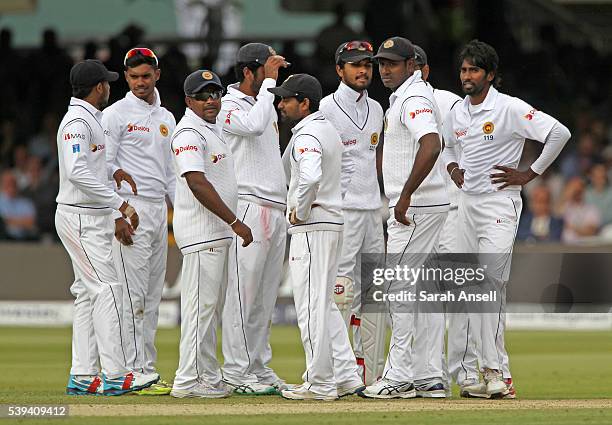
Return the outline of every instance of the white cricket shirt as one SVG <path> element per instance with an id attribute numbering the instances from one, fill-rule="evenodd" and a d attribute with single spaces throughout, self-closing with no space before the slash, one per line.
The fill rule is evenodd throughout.
<path id="1" fill-rule="evenodd" d="M 399 199 L 404 185 L 411 173 L 416 155 L 420 146 L 419 139 L 427 134 L 433 133 L 441 135 L 441 117 L 431 89 L 421 78 L 421 71 L 418 70 L 390 95 L 390 107 L 385 114 L 385 135 L 383 149 L 383 175 L 386 195 L 390 201 L 390 208 L 394 207 Z M 430 172 L 412 196 L 407 214 L 421 214 L 448 211 L 450 205 L 446 190 L 445 183 L 440 171 L 440 166 L 436 163 Z"/>
<path id="2" fill-rule="evenodd" d="M 222 109 L 217 119 L 223 126 L 224 138 L 231 148 L 234 162 L 239 198 L 262 205 L 284 210 L 286 206 L 287 186 L 281 160 L 277 115 L 273 102 L 275 95 L 267 90 L 276 86 L 276 80 L 267 77 L 263 82 L 256 100 L 240 91 L 237 83 L 229 86 L 227 93 L 222 100 Z"/>
<path id="3" fill-rule="evenodd" d="M 173 115 L 161 105 L 159 93 L 155 88 L 155 101 L 152 105 L 136 97 L 131 91 L 122 99 L 105 109 L 102 121 L 106 137 L 106 152 L 108 170 L 110 180 L 115 171 L 122 169 L 132 176 L 137 186 L 138 196 L 154 200 L 164 200 L 166 194 L 173 201 L 175 189 L 175 176 L 173 166 L 172 151 L 170 145 L 171 137 L 176 125 Z M 132 195 L 131 187 L 125 181 L 117 192 L 122 195 Z"/>
<path id="4" fill-rule="evenodd" d="M 368 97 L 367 91 L 360 93 L 341 82 L 337 91 L 323 98 L 320 103 L 320 110 L 334 126 L 340 135 L 343 145 L 341 182 L 343 198 L 343 208 L 354 210 L 376 210 L 381 207 L 380 192 L 377 176 L 376 165 L 376 152 L 383 123 L 383 110 L 378 102 Z"/>
<path id="5" fill-rule="evenodd" d="M 106 166 L 104 130 L 101 123 L 102 113 L 88 102 L 72 97 L 66 114 L 60 123 L 57 135 L 57 143 L 60 181 L 58 195 L 56 199 L 59 209 L 80 214 L 99 215 L 111 214 L 112 209 L 118 210 L 123 202 L 122 198 L 114 191 L 108 177 Z"/>
<path id="6" fill-rule="evenodd" d="M 445 140 L 450 148 L 459 147 L 460 156 L 450 150 L 445 156 L 445 165 L 457 159 L 460 168 L 465 169 L 463 191 L 470 194 L 479 194 L 497 191 L 497 187 L 491 183 L 490 175 L 499 171 L 492 168 L 497 165 L 516 168 L 520 161 L 526 137 L 544 143 L 552 128 L 558 121 L 546 113 L 538 111 L 521 99 L 498 92 L 494 87 L 490 87 L 485 100 L 479 105 L 471 105 L 469 95 L 463 101 L 455 106 L 444 125 Z M 520 191 L 521 186 L 509 186 L 503 190 Z M 533 170 L 538 174 L 544 170 Z"/>
<path id="7" fill-rule="evenodd" d="M 283 160 L 289 162 L 290 171 L 287 204 L 287 216 L 295 208 L 297 213 L 297 218 L 305 222 L 289 227 L 289 234 L 317 230 L 342 231 L 343 221 L 340 176 L 341 178 L 342 146 L 340 137 L 333 126 L 319 110 L 304 118 L 292 129 L 293 135 L 284 154 Z"/>
<path id="8" fill-rule="evenodd" d="M 184 116 L 177 125 L 171 141 L 177 178 L 173 220 L 174 235 L 178 246 L 183 254 L 187 254 L 209 248 L 231 244 L 234 233 L 230 226 L 210 211 L 198 201 L 191 191 L 184 176 L 185 173 L 192 171 L 204 173 L 206 178 L 210 182 L 226 205 L 235 213 L 237 206 L 237 188 L 230 148 L 223 139 L 221 125 L 209 123 L 197 116 L 191 109 L 187 108 Z"/>

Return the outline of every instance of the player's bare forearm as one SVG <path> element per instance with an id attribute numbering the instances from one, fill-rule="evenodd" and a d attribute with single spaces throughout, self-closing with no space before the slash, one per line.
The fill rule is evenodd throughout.
<path id="1" fill-rule="evenodd" d="M 423 136 L 419 141 L 420 146 L 417 152 L 412 170 L 403 188 L 401 196 L 402 198 L 411 196 L 418 188 L 433 168 L 441 151 L 440 141 L 438 135 L 435 133 L 431 133 Z"/>
<path id="2" fill-rule="evenodd" d="M 232 223 L 236 217 L 235 215 L 223 201 L 211 183 L 206 178 L 204 174 L 200 172 L 186 172 L 185 176 L 188 186 L 198 201 L 206 208 L 226 223 Z"/>

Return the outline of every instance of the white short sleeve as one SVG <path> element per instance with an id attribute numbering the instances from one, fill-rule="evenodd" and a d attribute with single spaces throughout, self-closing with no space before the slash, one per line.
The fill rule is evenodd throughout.
<path id="1" fill-rule="evenodd" d="M 401 122 L 415 135 L 415 139 L 418 140 L 426 134 L 434 133 L 439 134 L 434 110 L 436 109 L 430 100 L 420 96 L 415 96 L 407 98 L 404 102 L 401 109 Z"/>
<path id="2" fill-rule="evenodd" d="M 195 171 L 205 173 L 205 158 L 207 154 L 207 149 L 206 142 L 200 134 L 193 130 L 183 129 L 178 132 L 174 137 L 172 141 L 172 148 L 175 159 L 177 174 L 182 177 L 186 172 Z"/>
<path id="3" fill-rule="evenodd" d="M 544 143 L 547 137 L 557 120 L 549 115 L 532 107 L 532 106 L 522 100 L 514 97 L 509 109 L 510 119 L 514 133 L 523 138 L 535 140 Z"/>

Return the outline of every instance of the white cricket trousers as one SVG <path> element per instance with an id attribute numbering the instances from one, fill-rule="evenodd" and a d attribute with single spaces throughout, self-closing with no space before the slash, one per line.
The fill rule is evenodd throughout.
<path id="1" fill-rule="evenodd" d="M 447 314 L 448 324 L 448 340 L 447 345 L 448 355 L 443 350 L 443 366 L 446 365 L 444 381 L 449 385 L 451 379 L 461 386 L 465 380 L 473 380 L 477 381 L 479 377 L 475 335 L 470 325 L 467 312 Z M 458 246 L 458 235 L 462 230 L 458 220 L 458 207 L 451 206 L 440 236 L 439 250 L 441 254 L 461 253 Z M 420 329 L 416 329 L 417 334 Z"/>
<path id="2" fill-rule="evenodd" d="M 260 383 L 273 384 L 280 379 L 268 365 L 272 357 L 272 352 L 269 342 L 271 320 L 281 280 L 286 244 L 287 221 L 282 210 L 239 200 L 237 216 L 251 228 L 254 240 L 248 247 L 242 247 L 242 241 L 234 237 L 229 254 L 228 285 L 223 313 L 222 327 L 223 335 L 222 344 L 224 360 L 223 373 L 224 380 L 234 383 Z"/>
<path id="3" fill-rule="evenodd" d="M 174 381 L 173 388 L 178 389 L 188 389 L 200 382 L 215 386 L 220 384 L 222 377 L 216 354 L 217 342 L 217 327 L 223 306 L 225 292 L 227 285 L 227 265 L 229 246 L 219 246 L 184 255 L 181 274 L 181 334 L 179 350 L 179 364 Z"/>
<path id="4" fill-rule="evenodd" d="M 379 210 L 353 210 L 343 209 L 344 225 L 342 247 L 337 276 L 350 278 L 354 283 L 354 298 L 351 310 L 350 321 L 346 324 L 353 330 L 353 349 L 359 365 L 365 364 L 361 327 L 361 254 L 384 254 L 384 239 L 381 214 Z M 377 329 L 375 333 L 366 332 L 367 337 L 384 338 L 386 329 Z M 373 346 L 379 343 L 379 341 L 367 341 L 366 345 Z M 365 377 L 365 371 L 361 370 L 361 376 Z M 376 363 L 379 359 L 369 359 Z"/>
<path id="5" fill-rule="evenodd" d="M 389 313 L 392 332 L 389 352 L 383 375 L 384 378 L 400 382 L 412 382 L 417 379 L 422 379 L 436 377 L 443 378 L 442 358 L 440 354 L 443 350 L 444 344 L 444 326 L 440 326 L 439 321 L 443 321 L 443 314 L 428 313 L 418 316 L 418 303 L 408 303 L 401 306 L 390 306 Z M 448 212 L 425 214 L 409 214 L 410 225 L 406 226 L 396 221 L 394 217 L 394 210 L 391 208 L 388 229 L 387 254 L 399 254 L 398 260 L 402 265 L 406 265 L 412 268 L 420 268 L 429 253 L 437 253 L 440 234 Z M 415 326 L 419 327 L 418 338 L 413 340 Z M 422 319 L 428 316 L 442 316 L 434 318 Z M 387 267 L 395 266 L 388 263 Z"/>
<path id="6" fill-rule="evenodd" d="M 505 288 L 509 277 L 512 251 L 522 209 L 522 203 L 520 192 L 503 190 L 486 194 L 472 195 L 461 193 L 459 205 L 459 219 L 461 230 L 459 237 L 459 247 L 461 252 L 487 254 L 500 254 L 495 256 L 492 262 L 491 255 L 487 256 L 487 271 L 499 285 L 501 300 L 499 311 L 495 313 L 473 313 L 469 314 L 470 325 L 473 329 L 481 357 L 481 369 L 487 368 L 501 370 L 503 375 L 504 379 L 510 378 L 509 361 L 504 341 L 505 321 Z"/>
<path id="7" fill-rule="evenodd" d="M 289 270 L 293 291 L 298 323 L 306 359 L 306 370 L 303 375 L 304 384 L 313 392 L 328 395 L 337 395 L 337 385 L 357 384 L 361 382 L 354 353 L 351 348 L 347 330 L 341 314 L 334 301 L 333 297 L 338 261 L 341 249 L 342 232 L 326 231 L 310 231 L 301 233 L 294 233 L 291 237 L 289 256 Z"/>
<path id="8" fill-rule="evenodd" d="M 134 243 L 130 246 L 123 245 L 113 237 L 113 256 L 119 279 L 123 285 L 123 333 L 128 367 L 133 370 L 145 373 L 154 373 L 157 356 L 155 345 L 155 338 L 158 322 L 160 301 L 166 272 L 167 252 L 167 208 L 165 200 L 146 200 L 140 197 L 130 197 L 129 201 L 139 214 L 140 224 L 132 238 Z"/>
<path id="9" fill-rule="evenodd" d="M 59 205 L 55 217 L 55 224 L 57 232 L 72 261 L 75 279 L 70 289 L 71 293 L 76 297 L 74 311 L 72 345 L 72 365 L 70 373 L 74 375 L 95 375 L 99 374 L 98 363 L 99 356 L 102 372 L 110 378 L 116 378 L 128 372 L 126 365 L 126 355 L 122 342 L 121 320 L 122 298 L 122 287 L 118 279 L 112 260 L 111 241 L 114 236 L 114 222 L 110 214 L 104 215 L 87 215 L 63 211 Z"/>

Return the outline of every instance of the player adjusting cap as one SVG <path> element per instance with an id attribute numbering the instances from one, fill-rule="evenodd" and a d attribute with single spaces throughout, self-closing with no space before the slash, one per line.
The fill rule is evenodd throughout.
<path id="1" fill-rule="evenodd" d="M 308 74 L 300 74 L 291 74 L 279 87 L 271 88 L 267 90 L 276 95 L 284 98 L 295 97 L 301 97 L 310 99 L 312 101 L 320 101 L 322 98 L 322 86 L 316 78 Z"/>
<path id="2" fill-rule="evenodd" d="M 246 63 L 255 62 L 263 65 L 267 60 L 270 56 L 276 55 L 275 51 L 271 46 L 261 43 L 248 43 L 240 48 L 237 54 L 236 62 L 241 63 Z"/>
<path id="3" fill-rule="evenodd" d="M 408 39 L 401 37 L 391 37 L 383 42 L 379 47 L 377 53 L 374 57 L 374 59 L 386 59 L 394 61 L 401 61 L 416 57 L 415 56 L 415 50 L 413 44 Z"/>
<path id="4" fill-rule="evenodd" d="M 415 44 L 416 45 L 413 45 L 415 52 L 415 61 L 417 65 L 422 66 L 428 64 L 427 54 L 426 53 L 423 48 Z"/>
<path id="5" fill-rule="evenodd" d="M 80 88 L 91 87 L 101 82 L 106 81 L 112 82 L 117 80 L 120 74 L 108 70 L 100 60 L 87 59 L 74 65 L 71 69 L 70 74 L 70 83 L 73 88 Z"/>
<path id="6" fill-rule="evenodd" d="M 191 96 L 196 94 L 200 92 L 207 86 L 212 84 L 219 87 L 220 89 L 224 88 L 219 77 L 213 72 L 209 70 L 197 70 L 192 73 L 185 79 L 184 84 L 184 92 L 186 96 Z"/>

